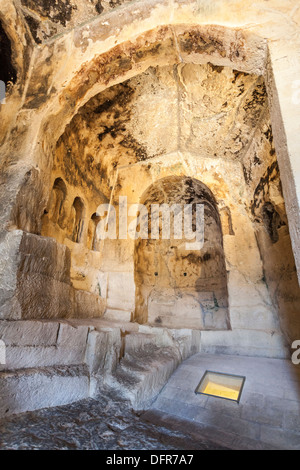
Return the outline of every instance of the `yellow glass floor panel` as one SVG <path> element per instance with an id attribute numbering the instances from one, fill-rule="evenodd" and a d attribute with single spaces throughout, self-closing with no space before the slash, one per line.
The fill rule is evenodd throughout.
<path id="1" fill-rule="evenodd" d="M 232 375 L 209 371 L 206 371 L 194 393 L 198 393 L 231 400 L 239 402 L 243 386 L 245 381 L 245 377 L 241 376 Z"/>

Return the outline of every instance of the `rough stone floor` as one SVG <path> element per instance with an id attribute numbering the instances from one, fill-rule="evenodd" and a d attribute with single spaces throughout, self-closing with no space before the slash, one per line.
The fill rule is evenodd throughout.
<path id="1" fill-rule="evenodd" d="M 220 445 L 186 431 L 184 426 L 172 428 L 173 420 L 170 416 L 170 427 L 168 422 L 157 425 L 150 420 L 159 416 L 160 412 L 153 414 L 149 413 L 150 421 L 146 421 L 137 413 L 132 412 L 128 403 L 121 398 L 112 397 L 109 391 L 101 394 L 98 400 L 88 399 L 68 405 L 25 413 L 0 420 L 0 450 L 140 450 L 193 449 L 197 450 L 216 449 L 224 449 Z"/>
<path id="2" fill-rule="evenodd" d="M 104 390 L 98 400 L 88 399 L 70 405 L 30 412 L 0 420 L 0 449 L 33 449 L 134 450 L 166 450 L 171 449 L 184 450 L 261 449 L 300 449 L 300 368 L 285 360 L 222 355 L 217 356 L 199 353 L 193 356 L 180 365 L 155 401 L 151 409 L 143 413 L 133 413 L 127 402 Z M 194 394 L 194 391 L 206 369 L 210 370 L 247 376 L 239 405 L 228 400 Z"/>

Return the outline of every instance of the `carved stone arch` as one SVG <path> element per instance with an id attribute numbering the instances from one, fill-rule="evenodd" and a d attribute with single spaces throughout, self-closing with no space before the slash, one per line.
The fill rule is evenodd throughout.
<path id="1" fill-rule="evenodd" d="M 62 178 L 59 177 L 55 179 L 52 190 L 51 195 L 49 202 L 49 207 L 48 211 L 49 213 L 49 217 L 53 223 L 57 223 L 62 229 L 63 221 L 64 217 L 63 208 L 64 203 L 67 196 L 67 186 Z"/>
<path id="2" fill-rule="evenodd" d="M 221 223 L 216 201 L 210 189 L 197 179 L 183 176 L 170 176 L 158 180 L 147 189 L 140 200 L 148 208 L 148 239 L 138 239 L 135 244 L 134 262 L 135 266 L 136 301 L 136 320 L 141 322 L 170 327 L 209 329 L 228 329 L 229 323 L 227 281 Z M 181 239 L 175 239 L 172 229 L 170 239 L 162 239 L 161 232 L 159 239 L 151 239 L 151 204 L 166 205 L 170 207 L 176 204 L 184 209 L 185 205 L 191 204 L 193 209 L 197 203 L 204 205 L 204 246 L 199 250 L 190 249 L 184 231 Z"/>
<path id="3" fill-rule="evenodd" d="M 83 200 L 79 197 L 75 197 L 71 209 L 69 225 L 70 231 L 70 237 L 72 241 L 79 244 L 82 240 L 84 224 L 84 220 L 85 206 Z"/>

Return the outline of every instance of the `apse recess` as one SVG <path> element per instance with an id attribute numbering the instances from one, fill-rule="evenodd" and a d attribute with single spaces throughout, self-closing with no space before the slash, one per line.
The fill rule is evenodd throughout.
<path id="1" fill-rule="evenodd" d="M 173 178 L 179 178 L 180 185 L 192 180 L 205 187 L 208 194 L 213 195 L 214 230 L 207 224 L 208 235 L 219 257 L 216 266 L 208 269 L 211 279 L 223 279 L 217 290 L 224 294 L 211 294 L 207 301 L 221 312 L 222 321 L 218 322 L 200 309 L 196 328 L 246 328 L 254 323 L 261 329 L 271 330 L 279 322 L 287 337 L 291 337 L 294 323 L 299 324 L 298 313 L 300 305 L 300 298 L 298 285 L 270 120 L 267 95 L 263 77 L 244 73 L 229 68 L 210 65 L 181 64 L 173 66 L 150 67 L 146 72 L 109 88 L 97 95 L 82 107 L 67 127 L 57 143 L 52 172 L 52 184 L 60 177 L 66 185 L 68 195 L 64 203 L 65 222 L 60 225 L 45 215 L 42 234 L 56 238 L 70 247 L 72 255 L 73 277 L 78 287 L 96 293 L 105 291 L 96 278 L 99 273 L 125 272 L 128 279 L 128 286 L 123 303 L 141 322 L 149 322 L 149 308 L 153 322 L 162 315 L 155 315 L 153 298 L 148 296 L 146 309 L 141 313 L 139 272 L 144 269 L 140 267 L 147 250 L 138 250 L 133 240 L 106 240 L 101 244 L 95 237 L 95 228 L 98 222 L 97 210 L 98 204 L 112 202 L 118 212 L 119 196 L 127 196 L 129 205 L 141 203 L 146 192 L 151 186 L 163 181 L 170 184 L 165 194 L 172 193 Z M 177 284 L 188 287 L 188 271 L 203 264 L 205 253 L 187 254 L 182 270 L 175 266 Z M 80 198 L 84 206 L 80 221 L 81 237 L 70 238 L 67 228 L 74 212 L 72 208 L 75 198 Z M 162 244 L 155 256 L 162 259 L 169 249 Z M 151 275 L 162 273 L 152 262 Z M 193 278 L 192 287 L 196 293 L 201 289 Z M 166 274 L 159 278 L 171 288 Z M 186 326 L 183 314 L 177 327 Z M 128 301 L 126 295 L 135 298 L 135 305 Z M 187 299 L 192 305 L 196 298 L 192 295 Z M 91 260 L 97 258 L 91 270 Z M 75 247 L 80 244 L 81 252 Z"/>
<path id="2" fill-rule="evenodd" d="M 162 229 L 164 221 L 160 220 L 160 232 L 157 240 L 153 239 L 151 231 L 153 217 L 149 217 L 149 237 L 145 240 L 139 239 L 135 244 L 136 320 L 145 321 L 158 326 L 179 327 L 206 329 L 229 329 L 227 279 L 224 255 L 221 222 L 214 196 L 206 186 L 196 179 L 177 176 L 171 176 L 159 180 L 149 188 L 143 196 L 141 201 L 147 208 L 149 215 L 153 204 L 166 204 L 170 206 L 177 205 L 184 215 L 184 207 L 190 205 L 193 210 L 192 224 L 194 233 L 198 229 L 196 215 L 196 205 L 204 205 L 204 246 L 199 250 L 189 249 L 189 240 L 184 236 L 187 231 L 183 230 L 183 237 L 179 239 L 174 238 L 174 215 L 171 221 L 171 239 L 163 239 Z"/>

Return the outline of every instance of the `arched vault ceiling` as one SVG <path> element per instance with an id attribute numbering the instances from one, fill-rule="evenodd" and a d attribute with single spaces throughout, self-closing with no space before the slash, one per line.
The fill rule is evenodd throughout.
<path id="1" fill-rule="evenodd" d="M 188 64 L 175 66 L 151 67 L 145 72 L 131 79 L 107 89 L 90 100 L 75 116 L 58 142 L 55 163 L 56 167 L 62 167 L 71 184 L 79 183 L 83 171 L 90 174 L 89 179 L 113 180 L 116 169 L 177 152 L 187 152 L 199 158 L 218 158 L 242 163 L 252 141 L 256 137 L 257 152 L 263 148 L 267 151 L 272 152 L 272 133 L 270 128 L 267 97 L 263 78 L 243 73 L 224 67 L 219 67 L 209 64 L 203 65 Z M 261 151 L 261 159 L 265 158 L 265 150 Z"/>

